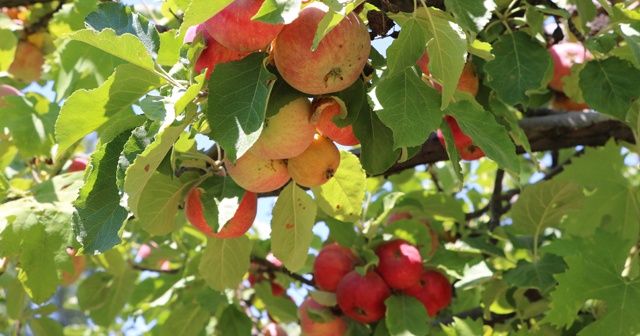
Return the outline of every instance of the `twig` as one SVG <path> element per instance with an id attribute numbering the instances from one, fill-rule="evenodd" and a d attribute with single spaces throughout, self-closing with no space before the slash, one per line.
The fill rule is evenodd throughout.
<path id="1" fill-rule="evenodd" d="M 484 317 L 484 311 L 482 307 L 477 307 L 472 309 L 447 317 L 436 319 L 431 321 L 430 325 L 434 327 L 438 326 L 441 324 L 447 325 L 453 323 L 453 318 L 455 317 L 463 319 L 470 318 L 474 320 Z M 501 314 L 491 313 L 491 318 L 488 320 L 484 320 L 484 324 L 491 326 L 503 323 L 517 315 L 515 313 Z"/>
<path id="2" fill-rule="evenodd" d="M 66 2 L 66 0 L 60 0 L 58 4 L 54 9 L 43 16 L 35 23 L 27 27 L 25 27 L 25 32 L 29 35 L 33 34 L 33 33 L 37 32 L 44 27 L 46 27 L 51 19 L 52 19 L 55 13 L 61 10 L 63 6 Z"/>
<path id="3" fill-rule="evenodd" d="M 491 213 L 491 217 L 488 224 L 488 228 L 491 232 L 500 225 L 500 218 L 504 213 L 502 203 L 502 184 L 504 176 L 504 169 L 497 169 L 494 185 L 494 188 L 491 199 L 489 204 L 489 208 Z"/>
<path id="4" fill-rule="evenodd" d="M 153 269 L 141 266 L 141 265 L 136 263 L 130 262 L 131 267 L 136 270 L 144 271 L 148 271 L 160 273 L 171 274 L 177 274 L 181 270 L 180 268 L 176 269 L 161 270 L 159 269 Z"/>
<path id="5" fill-rule="evenodd" d="M 312 287 L 315 287 L 315 283 L 311 280 L 309 280 L 298 274 L 291 272 L 285 268 L 281 266 L 277 266 L 265 259 L 255 256 L 251 256 L 251 262 L 266 267 L 265 272 L 278 272 L 286 275 L 294 279 Z"/>
<path id="6" fill-rule="evenodd" d="M 431 179 L 434 184 L 436 188 L 439 192 L 443 192 L 444 190 L 440 184 L 439 180 L 432 164 L 431 164 L 429 165 L 428 166 L 428 172 L 430 173 Z"/>

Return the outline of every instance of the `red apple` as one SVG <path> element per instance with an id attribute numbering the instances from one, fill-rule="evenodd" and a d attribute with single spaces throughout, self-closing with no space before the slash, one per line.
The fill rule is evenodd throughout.
<path id="1" fill-rule="evenodd" d="M 335 292 L 341 279 L 348 273 L 352 271 L 358 260 L 356 256 L 351 250 L 336 243 L 332 243 L 322 248 L 314 262 L 313 269 L 315 283 L 319 289 L 331 292 Z"/>
<path id="2" fill-rule="evenodd" d="M 262 329 L 261 334 L 265 336 L 286 336 L 288 335 L 286 331 L 276 323 L 272 322 L 268 324 Z"/>
<path id="3" fill-rule="evenodd" d="M 244 52 L 251 52 L 265 49 L 276 37 L 284 27 L 283 23 L 275 25 L 253 20 L 251 19 L 258 11 L 264 2 L 264 0 L 235 0 L 221 11 L 208 20 L 204 23 L 210 35 L 212 36 L 223 45 L 229 49 Z"/>
<path id="4" fill-rule="evenodd" d="M 217 64 L 239 60 L 250 54 L 243 52 L 235 51 L 227 48 L 221 44 L 208 34 L 207 30 L 203 30 L 203 35 L 206 41 L 206 46 L 202 51 L 195 64 L 194 69 L 199 74 L 203 69 L 207 68 L 206 77 L 208 79 Z"/>
<path id="5" fill-rule="evenodd" d="M 209 225 L 206 221 L 203 214 L 203 207 L 200 198 L 203 192 L 196 186 L 189 191 L 185 199 L 185 213 L 188 220 L 199 230 L 209 236 L 217 238 L 234 238 L 244 235 L 251 227 L 255 219 L 257 212 L 257 196 L 254 192 L 247 191 L 241 200 L 239 206 L 234 215 L 222 228 L 218 233 L 214 233 Z"/>
<path id="6" fill-rule="evenodd" d="M 390 287 L 396 289 L 406 289 L 416 284 L 419 280 L 423 268 L 422 259 L 419 251 L 415 246 L 404 240 L 400 239 L 396 239 L 382 243 L 376 250 L 376 254 L 379 258 L 379 263 L 376 270 Z"/>
<path id="7" fill-rule="evenodd" d="M 445 121 L 449 124 L 454 138 L 454 142 L 460 153 L 461 158 L 469 161 L 478 159 L 484 157 L 485 155 L 480 147 L 474 145 L 473 140 L 461 131 L 457 122 L 453 117 L 449 116 L 445 116 Z M 437 130 L 437 135 L 439 140 L 443 147 L 446 147 L 445 142 L 444 136 L 440 130 Z"/>
<path id="8" fill-rule="evenodd" d="M 475 96 L 477 95 L 479 88 L 479 80 L 476 67 L 474 63 L 469 60 L 465 65 L 460 76 L 459 81 L 457 85 L 457 90 L 467 92 Z M 426 50 L 423 55 L 418 61 L 417 64 L 425 75 L 430 75 L 430 72 L 428 68 L 429 60 Z M 442 88 L 438 83 L 431 82 L 435 89 L 437 89 L 439 93 L 442 93 Z"/>
<path id="9" fill-rule="evenodd" d="M 425 270 L 422 274 L 418 283 L 411 287 L 404 290 L 405 293 L 417 299 L 422 302 L 431 317 L 435 315 L 441 310 L 445 308 L 451 303 L 452 291 L 451 285 L 446 277 L 437 271 L 431 270 Z"/>
<path id="10" fill-rule="evenodd" d="M 309 296 L 308 296 L 298 309 L 298 315 L 300 319 L 300 323 L 302 335 L 307 336 L 340 336 L 345 334 L 347 327 L 347 321 L 344 317 L 334 316 L 332 320 L 325 322 L 316 322 L 310 318 L 308 310 L 316 311 L 320 311 L 324 310 L 322 316 L 333 314 L 328 311 L 328 308 L 318 303 Z"/>
<path id="11" fill-rule="evenodd" d="M 586 50 L 582 44 L 569 42 L 565 43 L 556 44 L 550 47 L 549 50 L 553 59 L 554 67 L 554 73 L 549 85 L 553 90 L 564 92 L 563 88 L 564 84 L 562 78 L 566 76 L 570 76 L 570 70 L 573 64 L 581 64 L 592 59 L 592 55 Z"/>
<path id="12" fill-rule="evenodd" d="M 336 116 L 340 115 L 342 107 L 334 98 L 324 98 L 315 100 L 312 105 L 314 108 L 313 117 L 320 115 L 315 126 L 317 131 L 339 144 L 346 146 L 354 146 L 359 144 L 358 140 L 355 136 L 351 125 L 341 128 L 336 125 L 332 120 Z"/>
<path id="13" fill-rule="evenodd" d="M 404 219 L 411 219 L 414 217 L 408 212 L 396 212 L 390 214 L 387 219 L 387 225 L 393 222 Z"/>
<path id="14" fill-rule="evenodd" d="M 301 10 L 298 17 L 284 28 L 275 41 L 273 49 L 273 57 L 279 72 L 287 83 L 298 90 L 310 94 L 317 95 L 340 91 L 349 87 L 358 79 L 368 58 L 371 44 L 369 34 L 365 25 L 355 13 L 350 13 L 321 40 L 316 50 L 311 50 L 314 38 L 318 25 L 328 11 L 328 7 L 322 3 L 314 2 Z"/>
<path id="15" fill-rule="evenodd" d="M 307 187 L 313 187 L 322 185 L 332 178 L 338 168 L 340 161 L 340 153 L 333 141 L 323 135 L 315 134 L 312 142 L 304 152 L 297 156 L 290 158 L 287 165 L 291 178 L 299 185 Z"/>
<path id="16" fill-rule="evenodd" d="M 78 157 L 71 159 L 71 164 L 67 170 L 67 172 L 85 171 L 83 170 L 85 170 L 88 163 L 88 159 L 79 157 Z"/>
<path id="17" fill-rule="evenodd" d="M 338 286 L 336 293 L 338 304 L 344 314 L 359 322 L 368 323 L 376 322 L 385 316 L 386 309 L 385 301 L 391 294 L 391 290 L 380 275 L 373 271 L 368 271 L 365 277 L 354 271 L 352 271 L 343 277 Z"/>
<path id="18" fill-rule="evenodd" d="M 578 103 L 573 100 L 561 92 L 553 92 L 553 95 L 549 105 L 550 108 L 556 110 L 562 110 L 570 112 L 589 110 L 589 106 L 585 103 Z"/>
<path id="19" fill-rule="evenodd" d="M 289 181 L 291 177 L 287 168 L 287 163 L 282 160 L 263 159 L 248 152 L 236 160 L 235 165 L 230 163 L 230 161 L 225 157 L 224 161 L 227 172 L 232 179 L 239 185 L 246 190 L 257 193 L 274 191 L 283 186 Z"/>
<path id="20" fill-rule="evenodd" d="M 69 273 L 65 271 L 62 271 L 62 277 L 61 286 L 68 286 L 75 282 L 82 274 L 86 266 L 87 261 L 85 255 L 76 256 L 77 251 L 74 249 L 69 247 L 65 250 L 72 258 L 73 269 L 73 273 Z"/>
<path id="21" fill-rule="evenodd" d="M 44 58 L 42 53 L 38 47 L 30 43 L 24 42 L 20 42 L 17 46 L 14 59 L 8 70 L 9 73 L 12 74 L 15 80 L 24 83 L 28 83 L 36 81 L 40 79 L 44 62 Z"/>

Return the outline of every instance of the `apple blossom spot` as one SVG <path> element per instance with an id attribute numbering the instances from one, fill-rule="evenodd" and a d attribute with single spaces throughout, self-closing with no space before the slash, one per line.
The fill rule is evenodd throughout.
<path id="1" fill-rule="evenodd" d="M 144 168 L 145 172 L 149 172 L 150 166 L 148 163 Z"/>
<path id="2" fill-rule="evenodd" d="M 336 209 L 340 209 L 341 207 L 338 203 L 336 206 Z"/>

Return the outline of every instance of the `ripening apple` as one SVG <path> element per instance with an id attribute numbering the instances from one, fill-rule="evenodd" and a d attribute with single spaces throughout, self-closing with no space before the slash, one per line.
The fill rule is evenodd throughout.
<path id="1" fill-rule="evenodd" d="M 307 98 L 302 97 L 292 101 L 283 107 L 275 115 L 265 119 L 263 129 L 258 139 L 248 151 L 254 155 L 268 159 L 287 159 L 299 155 L 307 149 L 312 142 L 315 132 L 315 126 L 308 121 L 311 116 L 311 104 Z"/>
<path id="2" fill-rule="evenodd" d="M 234 238 L 244 235 L 251 227 L 255 219 L 257 212 L 257 194 L 247 191 L 240 201 L 239 206 L 234 215 L 222 228 L 219 232 L 215 233 L 206 221 L 203 212 L 203 206 L 200 199 L 203 193 L 201 189 L 196 186 L 189 191 L 185 199 L 185 214 L 190 223 L 199 230 L 209 236 L 217 238 Z"/>
<path id="3" fill-rule="evenodd" d="M 377 248 L 375 253 L 379 258 L 379 263 L 376 270 L 390 287 L 394 289 L 406 289 L 416 284 L 419 280 L 423 269 L 422 258 L 419 251 L 415 246 L 404 240 L 400 239 L 395 239 L 383 243 Z"/>
<path id="4" fill-rule="evenodd" d="M 69 247 L 65 250 L 72 258 L 73 269 L 73 273 L 69 273 L 65 271 L 62 271 L 62 277 L 61 286 L 68 286 L 75 282 L 82 274 L 86 266 L 87 261 L 85 255 L 76 256 L 77 251 L 74 249 Z"/>
<path id="5" fill-rule="evenodd" d="M 328 311 L 328 308 L 318 303 L 309 295 L 303 302 L 298 309 L 298 315 L 300 319 L 301 332 L 303 336 L 341 336 L 345 334 L 347 327 L 347 321 L 344 317 L 334 316 L 332 320 L 324 322 L 315 321 L 310 318 L 309 315 L 308 309 L 313 310 L 323 310 Z"/>
<path id="6" fill-rule="evenodd" d="M 425 270 L 422 274 L 418 283 L 409 288 L 404 290 L 405 293 L 421 301 L 427 310 L 428 314 L 432 317 L 451 303 L 452 291 L 451 285 L 446 277 L 439 272 L 434 270 Z"/>
<path id="7" fill-rule="evenodd" d="M 315 126 L 317 131 L 339 144 L 346 146 L 354 146 L 360 143 L 353 133 L 352 125 L 340 128 L 331 120 L 336 116 L 341 115 L 341 111 L 342 107 L 339 102 L 332 98 L 323 98 L 315 101 L 312 105 L 314 108 L 313 117 L 320 115 Z"/>
<path id="8" fill-rule="evenodd" d="M 340 161 L 340 152 L 334 143 L 328 138 L 319 134 L 315 134 L 312 142 L 304 152 L 297 156 L 293 157 L 288 160 L 288 168 L 291 178 L 298 184 L 305 187 L 313 187 L 322 185 L 332 178 L 338 168 Z"/>
<path id="9" fill-rule="evenodd" d="M 454 144 L 458 149 L 460 153 L 460 157 L 465 160 L 472 161 L 484 157 L 485 155 L 481 148 L 473 144 L 473 140 L 468 136 L 461 131 L 457 122 L 453 117 L 449 116 L 445 116 L 445 120 L 450 127 L 454 138 Z M 439 140 L 443 147 L 446 147 L 444 136 L 440 130 L 437 130 L 437 135 Z"/>
<path id="10" fill-rule="evenodd" d="M 340 282 L 337 289 L 336 294 L 338 304 L 344 314 L 359 322 L 368 323 L 375 322 L 384 317 L 386 310 L 385 300 L 391 295 L 391 290 L 382 277 L 377 273 L 373 271 L 368 271 L 364 277 L 354 270 L 344 276 Z"/>
<path id="11" fill-rule="evenodd" d="M 284 185 L 289 181 L 291 177 L 287 168 L 287 162 L 280 160 L 264 159 L 247 152 L 241 157 L 237 159 L 234 166 L 225 156 L 224 162 L 227 172 L 232 179 L 240 186 L 246 190 L 256 193 L 268 192 L 276 190 Z"/>
<path id="12" fill-rule="evenodd" d="M 212 72 L 217 64 L 239 60 L 250 54 L 243 52 L 235 51 L 227 48 L 210 36 L 207 30 L 202 30 L 206 42 L 206 46 L 202 51 L 195 63 L 194 69 L 198 74 L 207 67 L 206 78 L 209 79 Z"/>
<path id="13" fill-rule="evenodd" d="M 336 243 L 332 243 L 322 248 L 315 260 L 313 266 L 314 279 L 315 283 L 319 289 L 330 292 L 335 292 L 341 279 L 348 273 L 351 272 L 358 261 L 358 259 L 351 249 L 342 246 Z"/>
<path id="14" fill-rule="evenodd" d="M 573 100 L 561 92 L 553 92 L 552 98 L 549 104 L 549 107 L 554 110 L 562 110 L 571 112 L 574 111 L 579 111 L 590 110 L 589 106 L 585 103 L 578 103 Z"/>
<path id="15" fill-rule="evenodd" d="M 319 24 L 330 8 L 319 2 L 314 2 L 299 12 L 299 16 L 289 24 L 285 26 L 276 39 L 272 51 L 276 67 L 286 82 L 298 90 L 313 95 L 317 95 L 340 91 L 349 87 L 358 79 L 368 58 L 371 45 L 368 29 L 355 13 L 351 13 L 341 20 L 320 42 L 316 50 L 311 50 L 315 34 Z"/>
<path id="16" fill-rule="evenodd" d="M 284 26 L 283 24 L 271 24 L 250 19 L 258 12 L 265 0 L 235 0 L 221 11 L 208 20 L 204 23 L 210 35 L 227 48 L 242 52 L 252 52 L 265 49 L 276 37 L 280 33 Z"/>
<path id="17" fill-rule="evenodd" d="M 475 65 L 472 61 L 468 61 L 464 66 L 457 85 L 457 90 L 467 92 L 476 97 L 479 89 L 479 79 L 477 74 L 477 70 Z M 425 75 L 430 75 L 430 72 L 428 68 L 429 58 L 426 49 L 423 55 L 418 61 L 417 64 Z M 432 84 L 437 91 L 442 94 L 442 87 L 438 84 L 432 81 Z"/>
<path id="18" fill-rule="evenodd" d="M 84 170 L 86 169 L 88 162 L 88 158 L 76 157 L 71 160 L 71 164 L 67 170 L 67 172 L 85 171 Z"/>
<path id="19" fill-rule="evenodd" d="M 44 62 L 44 58 L 42 52 L 33 44 L 25 42 L 19 42 L 16 49 L 14 59 L 8 70 L 8 71 L 17 82 L 28 83 L 36 81 L 40 79 Z"/>
<path id="20" fill-rule="evenodd" d="M 431 240 L 431 248 L 429 251 L 428 255 L 431 256 L 434 254 L 438 246 L 438 236 L 437 234 L 431 225 L 428 219 L 424 218 L 418 218 L 418 221 L 423 222 L 429 229 Z M 411 213 L 407 211 L 401 212 L 394 212 L 389 215 L 386 222 L 387 226 L 392 223 L 399 220 L 406 219 L 412 219 L 413 217 Z"/>
<path id="21" fill-rule="evenodd" d="M 562 78 L 566 76 L 570 76 L 570 70 L 573 64 L 581 64 L 592 59 L 591 53 L 585 49 L 583 45 L 579 43 L 567 42 L 565 43 L 555 44 L 548 49 L 553 59 L 554 67 L 554 73 L 549 85 L 554 91 L 564 92 L 564 85 Z"/>

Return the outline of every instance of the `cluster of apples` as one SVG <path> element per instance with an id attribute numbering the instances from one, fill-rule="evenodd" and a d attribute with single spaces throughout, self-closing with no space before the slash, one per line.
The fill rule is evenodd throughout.
<path id="1" fill-rule="evenodd" d="M 335 293 L 338 309 L 321 305 L 309 295 L 298 309 L 303 335 L 343 335 L 347 328 L 347 319 L 340 312 L 353 320 L 363 323 L 373 323 L 382 319 L 386 312 L 385 301 L 392 295 L 407 295 L 417 298 L 424 306 L 431 317 L 449 305 L 452 294 L 451 286 L 447 278 L 439 272 L 424 267 L 420 253 L 416 246 L 402 239 L 394 239 L 382 243 L 376 248 L 375 252 L 379 259 L 378 265 L 365 271 L 364 275 L 354 269 L 360 264 L 360 258 L 350 249 L 334 243 L 325 246 L 318 255 L 313 266 L 315 284 L 319 290 Z M 310 317 L 310 313 L 317 318 Z"/>
<path id="2" fill-rule="evenodd" d="M 565 42 L 556 44 L 550 47 L 549 51 L 552 57 L 554 66 L 554 71 L 553 76 L 548 85 L 553 91 L 553 95 L 550 104 L 550 108 L 558 110 L 573 111 L 580 111 L 590 109 L 586 103 L 578 103 L 570 98 L 565 94 L 563 78 L 570 76 L 571 68 L 574 64 L 581 64 L 592 59 L 592 55 L 582 44 L 573 42 Z"/>
<path id="3" fill-rule="evenodd" d="M 42 72 L 42 67 L 44 63 L 44 57 L 41 49 L 44 42 L 44 37 L 43 33 L 39 32 L 27 35 L 20 31 L 19 41 L 16 48 L 14 59 L 8 70 L 8 72 L 14 80 L 20 83 L 27 84 L 40 79 Z M 8 16 L 16 24 L 20 26 L 24 26 L 27 20 L 29 8 L 21 6 L 14 8 L 2 8 L 0 12 Z"/>

